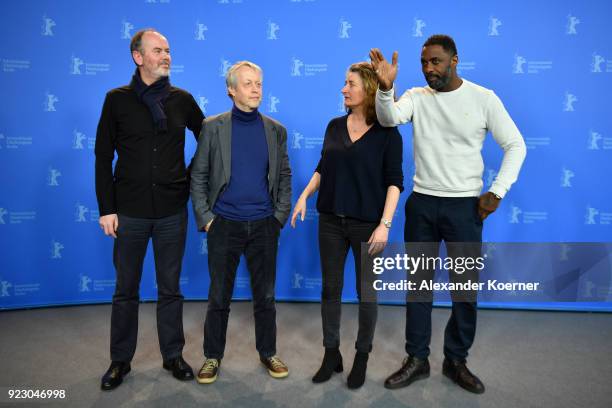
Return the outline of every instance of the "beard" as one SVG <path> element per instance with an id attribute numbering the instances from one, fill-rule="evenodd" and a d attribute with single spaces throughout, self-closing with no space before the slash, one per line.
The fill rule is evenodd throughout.
<path id="1" fill-rule="evenodd" d="M 154 70 L 154 74 L 159 77 L 168 77 L 170 74 L 170 66 L 159 66 Z"/>
<path id="2" fill-rule="evenodd" d="M 426 80 L 429 86 L 434 90 L 439 91 L 444 88 L 448 85 L 451 79 L 451 69 L 450 64 L 446 71 L 443 75 L 439 75 L 435 74 L 429 76 L 425 75 Z"/>

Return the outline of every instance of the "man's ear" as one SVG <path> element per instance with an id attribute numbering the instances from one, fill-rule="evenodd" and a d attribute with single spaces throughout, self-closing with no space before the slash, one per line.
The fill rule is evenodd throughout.
<path id="1" fill-rule="evenodd" d="M 132 51 L 132 57 L 135 63 L 139 66 L 143 65 L 143 57 L 141 53 L 137 50 L 133 50 L 135 51 Z"/>
<path id="2" fill-rule="evenodd" d="M 232 99 L 235 95 L 235 91 L 232 87 L 228 87 L 227 90 L 228 96 L 232 97 Z"/>
<path id="3" fill-rule="evenodd" d="M 455 68 L 458 63 L 459 59 L 457 54 L 455 54 L 451 59 L 451 65 Z"/>

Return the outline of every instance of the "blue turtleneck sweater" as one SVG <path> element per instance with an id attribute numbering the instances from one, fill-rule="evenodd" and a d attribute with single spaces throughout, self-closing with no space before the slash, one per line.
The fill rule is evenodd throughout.
<path id="1" fill-rule="evenodd" d="M 251 112 L 245 112 L 239 109 L 234 105 L 232 112 L 231 135 L 231 174 L 229 184 L 220 196 L 213 209 L 214 213 L 234 221 L 250 221 L 265 218 L 273 214 L 273 207 L 270 195 L 268 191 L 268 150 L 263 121 L 257 109 Z"/>

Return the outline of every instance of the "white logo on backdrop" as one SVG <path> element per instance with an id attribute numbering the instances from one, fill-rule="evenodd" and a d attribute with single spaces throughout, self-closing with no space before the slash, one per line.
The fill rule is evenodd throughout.
<path id="1" fill-rule="evenodd" d="M 572 187 L 571 180 L 575 175 L 573 171 L 563 167 L 562 171 L 561 182 L 561 187 L 566 188 Z"/>
<path id="2" fill-rule="evenodd" d="M 515 224 L 520 223 L 519 216 L 522 212 L 522 210 L 518 207 L 514 205 L 511 206 L 510 217 L 510 222 L 511 224 Z"/>
<path id="3" fill-rule="evenodd" d="M 566 91 L 565 95 L 564 106 L 563 110 L 566 112 L 572 112 L 575 110 L 574 107 L 574 103 L 578 101 L 577 97 L 574 95 Z"/>
<path id="4" fill-rule="evenodd" d="M 207 239 L 203 237 L 200 240 L 199 250 L 199 254 L 204 255 L 208 254 L 208 252 Z"/>
<path id="5" fill-rule="evenodd" d="M 8 290 L 10 288 L 13 286 L 10 282 L 2 280 L 1 282 L 0 280 L 0 297 L 6 297 L 10 296 L 10 294 Z"/>
<path id="6" fill-rule="evenodd" d="M 56 111 L 56 107 L 55 105 L 59 100 L 56 96 L 47 92 L 45 96 L 44 111 L 49 112 L 54 112 Z"/>
<path id="7" fill-rule="evenodd" d="M 490 17 L 489 24 L 489 30 L 488 35 L 491 36 L 498 36 L 500 35 L 498 29 L 502 24 L 502 23 L 498 18 L 494 17 Z"/>
<path id="8" fill-rule="evenodd" d="M 73 149 L 80 150 L 84 149 L 83 140 L 87 139 L 86 138 L 86 135 L 74 128 L 73 133 Z"/>
<path id="9" fill-rule="evenodd" d="M 75 57 L 73 54 L 71 57 L 70 70 L 70 74 L 73 75 L 80 75 L 82 74 L 81 69 L 81 67 L 84 63 L 84 61 L 78 57 Z"/>
<path id="10" fill-rule="evenodd" d="M 269 20 L 268 22 L 267 29 L 267 37 L 265 37 L 269 40 L 276 40 L 278 39 L 277 32 L 278 32 L 280 28 L 278 24 Z"/>
<path id="11" fill-rule="evenodd" d="M 198 104 L 203 113 L 206 114 L 206 106 L 208 105 L 209 101 L 205 96 L 199 95 L 198 96 Z"/>
<path id="12" fill-rule="evenodd" d="M 121 34 L 121 39 L 131 39 L 132 35 L 131 30 L 133 30 L 135 26 L 131 23 L 125 20 L 122 21 Z"/>
<path id="13" fill-rule="evenodd" d="M 291 76 L 302 76 L 301 69 L 304 65 L 304 63 L 300 60 L 294 57 L 292 59 L 292 63 Z"/>
<path id="14" fill-rule="evenodd" d="M 414 37 L 423 37 L 423 31 L 422 31 L 426 26 L 426 24 L 424 20 L 416 18 L 414 18 L 413 30 L 412 35 Z"/>
<path id="15" fill-rule="evenodd" d="M 62 257 L 61 251 L 64 249 L 64 245 L 59 242 L 52 240 L 51 243 L 51 259 L 61 259 Z"/>
<path id="16" fill-rule="evenodd" d="M 341 39 L 348 39 L 350 38 L 348 30 L 352 28 L 352 24 L 343 18 L 341 18 L 339 23 L 340 23 L 339 31 L 338 36 Z"/>
<path id="17" fill-rule="evenodd" d="M 585 220 L 585 224 L 589 225 L 593 225 L 597 223 L 595 218 L 598 214 L 599 216 L 599 211 L 595 208 L 592 207 L 588 205 L 586 209 Z"/>
<path id="18" fill-rule="evenodd" d="M 591 130 L 589 133 L 589 140 L 588 149 L 591 150 L 598 150 L 600 149 L 599 145 L 599 141 L 602 139 L 602 135 L 600 133 Z"/>
<path id="19" fill-rule="evenodd" d="M 273 113 L 279 112 L 278 111 L 277 106 L 280 102 L 280 101 L 276 96 L 270 95 L 269 97 L 268 112 Z"/>
<path id="20" fill-rule="evenodd" d="M 300 273 L 295 272 L 293 276 L 292 283 L 292 288 L 299 289 L 297 288 L 302 288 L 302 282 L 304 278 L 303 275 L 299 274 Z"/>
<path id="21" fill-rule="evenodd" d="M 231 66 L 231 62 L 223 58 L 221 58 L 220 61 L 221 61 L 221 65 L 219 71 L 221 77 L 225 77 L 227 73 L 227 72 Z"/>
<path id="22" fill-rule="evenodd" d="M 302 147 L 301 142 L 304 138 L 304 136 L 300 133 L 297 131 L 293 131 L 293 137 L 292 148 L 295 149 L 301 149 Z"/>
<path id="23" fill-rule="evenodd" d="M 513 73 L 516 74 L 523 74 L 524 72 L 523 66 L 524 66 L 527 61 L 524 57 L 517 54 L 515 54 L 515 61 L 513 65 Z"/>
<path id="24" fill-rule="evenodd" d="M 85 216 L 89 211 L 89 209 L 81 204 L 77 202 L 75 205 L 76 209 L 75 216 L 75 222 L 87 222 L 86 216 Z"/>
<path id="25" fill-rule="evenodd" d="M 90 292 L 90 288 L 89 285 L 92 281 L 90 277 L 86 275 L 81 274 L 79 278 L 79 292 Z"/>
<path id="26" fill-rule="evenodd" d="M 54 36 L 53 27 L 57 25 L 56 24 L 55 21 L 45 15 L 44 15 L 42 19 L 43 21 L 42 28 L 41 32 L 42 36 Z"/>
<path id="27" fill-rule="evenodd" d="M 593 59 L 591 65 L 591 72 L 595 73 L 599 73 L 603 72 L 601 66 L 605 61 L 606 61 L 604 57 L 596 53 L 592 53 Z"/>
<path id="28" fill-rule="evenodd" d="M 49 168 L 47 180 L 47 185 L 50 186 L 59 186 L 58 178 L 62 175 L 60 171 L 56 169 L 52 168 Z"/>
<path id="29" fill-rule="evenodd" d="M 195 40 L 199 41 L 203 41 L 206 40 L 205 35 L 205 31 L 208 31 L 208 27 L 205 25 L 201 23 L 197 22 L 196 25 L 195 36 Z"/>
<path id="30" fill-rule="evenodd" d="M 488 168 L 486 172 L 487 175 L 486 178 L 485 186 L 487 187 L 491 187 L 498 173 L 496 170 Z"/>
<path id="31" fill-rule="evenodd" d="M 576 17 L 570 14 L 567 18 L 566 33 L 566 34 L 571 35 L 577 35 L 577 32 L 576 27 L 581 21 Z"/>

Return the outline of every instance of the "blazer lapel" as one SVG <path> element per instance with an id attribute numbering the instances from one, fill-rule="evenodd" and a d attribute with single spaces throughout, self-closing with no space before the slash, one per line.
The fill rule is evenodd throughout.
<path id="1" fill-rule="evenodd" d="M 225 178 L 225 182 L 229 183 L 231 172 L 231 112 L 225 114 L 219 126 L 219 135 L 221 151 L 221 156 Z"/>
<path id="2" fill-rule="evenodd" d="M 275 181 L 275 177 L 276 171 L 274 171 L 276 167 L 277 161 L 276 152 L 277 154 L 277 131 L 271 122 L 266 117 L 262 115 L 262 119 L 264 123 L 264 129 L 266 137 L 267 144 L 269 157 L 268 176 L 268 181 L 269 191 L 272 191 Z"/>

